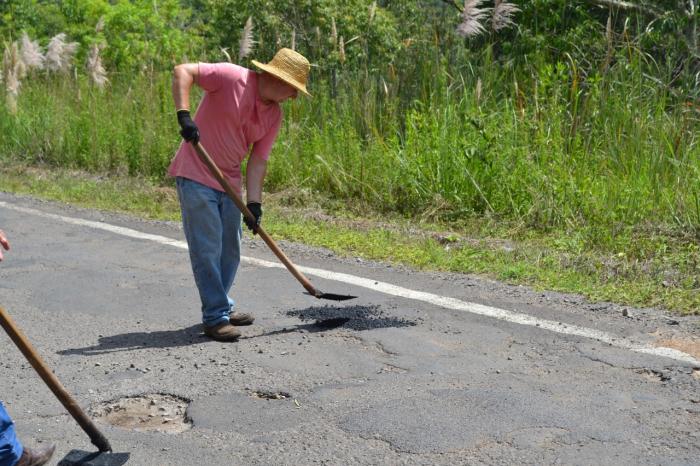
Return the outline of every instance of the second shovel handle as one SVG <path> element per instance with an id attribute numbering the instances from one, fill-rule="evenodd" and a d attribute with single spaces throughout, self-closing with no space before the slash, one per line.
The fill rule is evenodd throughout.
<path id="1" fill-rule="evenodd" d="M 46 365 L 33 347 L 28 339 L 19 329 L 6 311 L 0 306 L 0 324 L 8 335 L 49 388 L 72 416 L 89 437 L 92 443 L 98 448 L 100 452 L 111 452 L 112 448 L 109 442 L 71 396 L 51 370 Z"/>
<path id="2" fill-rule="evenodd" d="M 220 170 L 201 144 L 202 143 L 198 142 L 193 145 L 200 159 L 207 167 L 244 216 L 249 219 L 255 221 L 255 218 L 240 197 L 225 178 Z M 270 236 L 264 231 L 260 225 L 257 225 L 255 231 L 265 242 L 272 251 L 293 275 L 311 295 L 318 296 L 319 292 L 310 282 L 294 265 L 287 257 Z"/>

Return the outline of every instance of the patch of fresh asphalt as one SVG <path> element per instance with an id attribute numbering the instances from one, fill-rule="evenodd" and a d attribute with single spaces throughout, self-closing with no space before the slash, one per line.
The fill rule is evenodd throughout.
<path id="1" fill-rule="evenodd" d="M 7 232 L 13 247 L 0 266 L 0 304 L 10 313 L 66 387 L 84 408 L 134 395 L 162 393 L 191 401 L 188 410 L 194 428 L 178 434 L 127 430 L 97 421 L 117 451 L 129 451 L 131 465 L 244 464 L 695 464 L 700 452 L 700 373 L 693 362 L 633 351 L 624 345 L 650 349 L 663 340 L 671 348 L 695 348 L 700 328 L 697 317 L 672 317 L 653 309 L 626 309 L 606 303 L 589 303 L 577 296 L 543 293 L 462 275 L 422 273 L 357 259 L 339 260 L 326 251 L 286 242 L 281 246 L 296 263 L 423 292 L 581 328 L 604 332 L 616 341 L 602 341 L 463 311 L 313 276 L 312 281 L 324 291 L 360 295 L 349 303 L 325 303 L 309 298 L 286 270 L 244 263 L 232 294 L 240 306 L 259 318 L 235 345 L 206 341 L 198 327 L 199 309 L 185 250 L 22 211 L 18 207 L 118 226 L 182 242 L 180 226 L 69 207 L 0 193 L 0 227 Z M 88 440 L 6 337 L 0 336 L 3 359 L 0 369 L 0 395 L 15 418 L 20 435 L 29 444 L 56 441 L 58 460 L 73 448 L 90 450 Z M 268 263 L 275 260 L 262 243 L 245 239 L 246 255 Z M 259 394 L 286 394 L 271 400 Z"/>

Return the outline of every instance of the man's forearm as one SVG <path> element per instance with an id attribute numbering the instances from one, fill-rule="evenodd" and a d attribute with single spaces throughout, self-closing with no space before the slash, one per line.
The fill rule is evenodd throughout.
<path id="1" fill-rule="evenodd" d="M 262 194 L 263 184 L 266 173 L 267 161 L 251 156 L 248 161 L 246 173 L 246 180 L 247 202 L 255 202 L 262 203 Z"/>
<path id="2" fill-rule="evenodd" d="M 174 68 L 172 83 L 172 94 L 176 110 L 190 110 L 190 105 L 189 98 L 190 92 L 198 72 L 198 64 L 184 64 L 178 65 Z"/>

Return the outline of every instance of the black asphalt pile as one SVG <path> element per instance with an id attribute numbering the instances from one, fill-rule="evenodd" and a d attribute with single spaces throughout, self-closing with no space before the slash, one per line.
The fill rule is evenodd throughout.
<path id="1" fill-rule="evenodd" d="M 355 306 L 339 307 L 327 305 L 326 306 L 312 307 L 301 310 L 296 310 L 288 311 L 287 315 L 296 317 L 305 322 L 316 322 L 313 324 L 321 329 L 329 329 L 342 327 L 358 331 L 385 328 L 415 326 L 416 322 L 406 319 L 389 316 L 376 305 L 372 306 Z"/>

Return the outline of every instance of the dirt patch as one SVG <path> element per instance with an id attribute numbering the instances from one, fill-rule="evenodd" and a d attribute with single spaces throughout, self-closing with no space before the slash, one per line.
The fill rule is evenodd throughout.
<path id="1" fill-rule="evenodd" d="M 690 355 L 697 359 L 700 359 L 700 339 L 694 338 L 670 338 L 668 339 L 658 340 L 655 346 L 662 347 L 666 347 L 675 349 L 681 351 Z"/>
<path id="2" fill-rule="evenodd" d="M 133 397 L 126 397 L 102 403 L 90 409 L 90 414 L 94 417 L 117 427 L 138 431 L 154 431 L 174 434 L 183 432 L 192 428 L 192 422 L 186 415 L 186 411 L 189 404 L 188 400 L 171 395 L 163 394 L 146 394 Z"/>
<path id="3" fill-rule="evenodd" d="M 280 400 L 289 398 L 292 396 L 286 392 L 262 391 L 253 391 L 250 396 L 254 397 L 269 400 Z"/>
<path id="4" fill-rule="evenodd" d="M 636 370 L 636 372 L 642 375 L 647 379 L 654 382 L 665 382 L 670 380 L 670 376 L 660 371 L 645 368 L 643 369 Z"/>
<path id="5" fill-rule="evenodd" d="M 401 374 L 409 372 L 407 371 L 409 370 L 390 364 L 386 364 L 377 372 L 378 374 L 385 373 L 397 373 Z"/>

